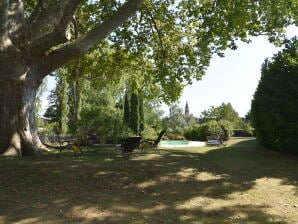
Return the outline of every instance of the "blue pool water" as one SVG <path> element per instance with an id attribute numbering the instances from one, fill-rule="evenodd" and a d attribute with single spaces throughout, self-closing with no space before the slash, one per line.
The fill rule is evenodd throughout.
<path id="1" fill-rule="evenodd" d="M 180 140 L 165 140 L 161 141 L 159 146 L 162 147 L 195 147 L 204 146 L 207 144 L 204 142 L 196 141 Z"/>
<path id="2" fill-rule="evenodd" d="M 165 140 L 161 141 L 161 144 L 164 145 L 185 145 L 189 144 L 190 141 L 186 140 Z"/>

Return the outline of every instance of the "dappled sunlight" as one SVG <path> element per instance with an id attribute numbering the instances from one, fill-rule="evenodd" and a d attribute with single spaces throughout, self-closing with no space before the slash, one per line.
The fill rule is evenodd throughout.
<path id="1" fill-rule="evenodd" d="M 192 168 L 182 168 L 181 170 L 176 173 L 176 175 L 182 178 L 187 178 L 194 177 L 194 176 L 197 171 L 196 169 Z"/>
<path id="2" fill-rule="evenodd" d="M 110 174 L 110 172 L 102 171 L 98 171 L 100 172 L 96 172 L 94 176 L 97 177 L 97 176 L 101 176 Z"/>
<path id="3" fill-rule="evenodd" d="M 35 224 L 40 223 L 40 220 L 37 218 L 27 218 L 29 219 L 24 219 L 15 223 L 16 224 L 32 224 L 37 223 Z"/>
<path id="4" fill-rule="evenodd" d="M 142 189 L 145 188 L 152 187 L 157 185 L 157 182 L 152 180 L 148 180 L 150 181 L 146 181 L 138 184 L 136 186 Z"/>
<path id="5" fill-rule="evenodd" d="M 210 223 L 239 223 L 291 223 L 298 218 L 297 191 L 297 172 L 290 172 L 297 168 L 297 159 L 263 151 L 258 151 L 253 148 L 255 143 L 249 141 L 236 143 L 235 147 L 211 148 L 207 151 L 197 149 L 164 151 L 160 154 L 151 153 L 141 154 L 134 154 L 131 158 L 125 159 L 113 153 L 89 153 L 77 158 L 70 154 L 56 158 L 51 156 L 40 159 L 25 158 L 21 160 L 1 158 L 0 169 L 6 170 L 6 174 L 0 172 L 0 201 L 7 206 L 0 208 L 0 223 L 26 223 L 26 220 L 32 220 L 32 223 L 52 223 L 53 218 L 57 224 L 78 223 L 82 224 L 101 223 L 113 224 L 176 223 L 187 224 Z M 26 202 L 30 199 L 30 205 Z"/>
<path id="6" fill-rule="evenodd" d="M 60 208 L 68 206 L 68 202 L 69 204 L 68 200 L 64 199 L 57 199 L 51 202 L 55 207 L 56 207 Z"/>
<path id="7" fill-rule="evenodd" d="M 194 176 L 195 180 L 200 181 L 207 181 L 214 180 L 225 179 L 228 177 L 225 175 L 215 175 L 209 172 L 201 172 L 199 173 Z"/>
<path id="8" fill-rule="evenodd" d="M 137 156 L 139 157 L 135 157 L 135 159 L 144 161 L 148 160 L 157 159 L 157 160 L 163 158 L 163 155 L 152 153 L 141 153 L 141 154 Z"/>
<path id="9" fill-rule="evenodd" d="M 107 162 L 111 162 L 115 160 L 116 159 L 111 158 L 107 158 L 103 161 Z"/>
<path id="10" fill-rule="evenodd" d="M 75 207 L 71 208 L 71 211 L 66 214 L 66 217 L 70 219 L 79 219 L 87 221 L 88 220 L 90 221 L 95 220 L 99 220 L 97 221 L 103 220 L 113 215 L 108 211 L 103 208 L 104 207 L 99 206 L 95 206 L 87 208 L 85 208 L 82 206 L 73 206 Z"/>
<path id="11" fill-rule="evenodd" d="M 174 207 L 178 210 L 186 210 L 190 209 L 193 210 L 197 209 L 208 210 L 208 206 L 215 203 L 218 200 L 222 202 L 226 200 L 218 199 L 212 199 L 201 196 L 197 196 L 199 197 L 194 197 L 187 200 L 186 201 L 177 203 L 178 204 Z"/>

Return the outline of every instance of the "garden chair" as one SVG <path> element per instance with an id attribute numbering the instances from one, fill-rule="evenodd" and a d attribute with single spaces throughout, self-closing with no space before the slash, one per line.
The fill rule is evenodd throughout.
<path id="1" fill-rule="evenodd" d="M 128 158 L 132 153 L 135 149 L 140 147 L 142 137 L 136 136 L 138 137 L 130 137 L 126 138 L 119 148 L 118 150 L 122 153 L 123 157 Z"/>
<path id="2" fill-rule="evenodd" d="M 76 136 L 65 134 L 60 134 L 56 129 L 56 137 L 57 141 L 59 144 L 59 146 L 57 146 L 53 147 L 59 150 L 59 151 L 56 155 L 57 158 L 61 153 L 64 150 L 72 150 L 75 156 L 79 156 L 83 154 L 83 152 L 80 147 L 76 142 Z"/>
<path id="3" fill-rule="evenodd" d="M 142 147 L 140 152 L 143 152 L 147 149 L 153 149 L 154 151 L 159 153 L 158 145 L 160 142 L 162 138 L 166 131 L 166 129 L 165 129 L 161 131 L 158 136 L 157 139 L 153 140 L 155 139 L 143 139 L 142 142 Z"/>
<path id="4" fill-rule="evenodd" d="M 58 146 L 59 151 L 56 156 L 58 157 L 64 149 L 65 150 L 72 150 L 75 156 L 80 156 L 84 153 L 83 152 L 78 144 L 72 139 L 69 139 L 65 140 L 61 140 L 59 141 L 60 145 L 59 148 Z"/>

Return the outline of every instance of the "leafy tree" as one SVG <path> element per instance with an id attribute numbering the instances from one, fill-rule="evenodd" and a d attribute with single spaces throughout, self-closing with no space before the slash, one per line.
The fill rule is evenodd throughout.
<path id="1" fill-rule="evenodd" d="M 215 111 L 216 117 L 220 120 L 226 120 L 231 122 L 234 123 L 238 121 L 240 119 L 238 114 L 234 109 L 231 104 L 232 103 L 226 103 L 228 104 L 222 103 L 222 105 L 216 108 Z"/>
<path id="2" fill-rule="evenodd" d="M 248 35 L 268 34 L 273 41 L 286 25 L 297 24 L 297 0 L 282 0 L 274 3 L 270 0 L 257 1 L 253 0 L 237 1 L 224 0 L 220 1 L 201 1 L 196 4 L 189 0 L 175 1 L 149 0 L 107 1 L 97 0 L 92 1 L 72 0 L 3 0 L 0 4 L 0 86 L 3 91 L 0 98 L 1 107 L 0 112 L 0 154 L 27 155 L 38 154 L 44 147 L 37 136 L 34 117 L 36 92 L 44 77 L 74 59 L 79 57 L 96 46 L 101 48 L 104 39 L 108 38 L 107 42 L 117 53 L 113 55 L 130 70 L 140 71 L 144 80 L 147 80 L 146 90 L 148 95 L 153 90 L 167 102 L 176 100 L 179 96 L 185 83 L 191 83 L 192 78 L 200 79 L 209 63 L 212 54 L 217 53 L 221 55 L 224 49 L 229 48 L 236 49 L 235 40 L 240 39 L 248 42 Z M 103 80 L 114 78 L 103 73 Z M 74 34 L 78 28 L 80 32 L 78 38 Z M 101 57 L 102 61 L 108 61 L 108 58 Z M 109 74 L 115 74 L 110 67 Z"/>
<path id="3" fill-rule="evenodd" d="M 183 109 L 178 106 L 180 105 L 176 104 L 174 104 L 170 106 L 169 111 L 169 115 L 163 119 L 164 126 L 165 126 L 170 129 L 174 131 L 178 128 L 181 129 L 182 127 L 182 129 L 187 126 L 187 123 L 184 118 Z M 181 134 L 180 132 L 179 134 Z"/>
<path id="4" fill-rule="evenodd" d="M 219 119 L 216 116 L 215 112 L 213 111 L 215 111 L 215 107 L 214 106 L 210 106 L 207 110 L 202 111 L 200 115 L 200 122 L 205 122 L 210 120 Z"/>
<path id="5" fill-rule="evenodd" d="M 118 140 L 122 138 L 122 135 L 125 129 L 125 128 L 121 122 L 119 122 L 122 116 L 121 110 L 111 106 L 94 105 L 91 107 L 87 107 L 82 110 L 81 115 L 81 119 L 79 122 L 78 134 L 83 140 L 87 134 L 97 134 L 99 137 L 101 142 L 110 142 L 114 143 Z"/>
<path id="6" fill-rule="evenodd" d="M 81 111 L 80 115 L 80 119 L 78 123 L 78 129 L 77 133 L 82 139 L 86 138 L 86 134 L 97 134 L 100 138 L 102 142 L 117 140 L 125 129 L 121 121 L 123 117 L 123 108 L 118 106 L 120 97 L 120 90 L 115 86 L 111 84 L 104 87 L 106 88 L 98 87 L 97 85 L 93 85 L 93 83 L 87 82 L 83 92 L 83 102 Z"/>
<path id="7" fill-rule="evenodd" d="M 297 37 L 287 43 L 284 49 L 273 56 L 271 60 L 266 59 L 262 67 L 261 74 L 261 78 L 252 102 L 251 114 L 256 133 L 257 139 L 264 147 L 273 150 L 297 152 L 298 134 L 298 124 L 297 120 L 298 114 L 298 91 L 297 87 L 298 83 L 298 44 Z"/>
<path id="8" fill-rule="evenodd" d="M 161 105 L 160 101 L 155 99 L 156 100 L 152 100 L 148 101 L 143 100 L 144 110 L 144 119 L 145 129 L 151 128 L 155 130 L 160 130 L 162 125 L 161 124 L 161 117 L 162 117 L 164 113 L 161 109 Z"/>
<path id="9" fill-rule="evenodd" d="M 234 129 L 241 128 L 243 122 L 236 111 L 235 110 L 232 106 L 231 103 L 222 103 L 220 106 L 216 107 L 212 106 L 207 110 L 203 111 L 200 116 L 200 118 L 201 122 L 205 122 L 211 120 L 216 120 L 218 121 L 223 120 L 228 121 L 233 124 L 233 127 Z"/>

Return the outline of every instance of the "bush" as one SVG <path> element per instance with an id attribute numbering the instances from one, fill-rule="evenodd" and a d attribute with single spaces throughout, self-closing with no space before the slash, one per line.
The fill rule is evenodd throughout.
<path id="1" fill-rule="evenodd" d="M 205 141 L 207 138 L 207 136 L 214 135 L 216 135 L 222 132 L 223 132 L 223 130 L 219 124 L 216 120 L 211 120 L 206 122 L 201 125 L 200 132 L 201 132 L 199 136 L 200 136 L 200 139 Z"/>
<path id="2" fill-rule="evenodd" d="M 248 129 L 250 130 L 246 129 L 234 129 L 233 132 L 234 132 L 233 137 L 251 137 L 255 136 L 253 134 L 253 129 Z"/>
<path id="3" fill-rule="evenodd" d="M 297 148 L 298 142 L 298 87 L 298 43 L 297 39 L 293 39 L 290 43 L 287 43 L 285 49 L 275 55 L 272 59 L 272 61 L 267 60 L 263 63 L 261 78 L 252 102 L 252 118 L 255 129 L 258 142 L 267 149 L 282 151 L 298 152 Z"/>
<path id="4" fill-rule="evenodd" d="M 167 133 L 166 136 L 168 140 L 176 140 L 176 135 L 172 133 Z"/>
<path id="5" fill-rule="evenodd" d="M 122 115 L 119 111 L 114 108 L 105 107 L 101 106 L 94 106 L 90 108 L 84 108 L 81 113 L 81 119 L 79 123 L 78 134 L 82 136 L 82 142 L 88 133 L 95 134 L 100 137 L 101 143 L 114 143 L 119 142 L 125 137 L 133 135 L 132 131 L 125 125 L 123 124 L 122 119 Z"/>
<path id="6" fill-rule="evenodd" d="M 223 132 L 228 140 L 231 137 L 233 132 L 232 129 L 233 126 L 231 122 L 225 120 L 221 120 L 217 122 L 216 120 L 211 120 L 198 125 L 196 125 L 190 128 L 185 132 L 184 137 L 189 140 L 206 141 L 207 137 L 207 136 L 214 135 L 218 135 Z"/>
<path id="7" fill-rule="evenodd" d="M 156 139 L 159 133 L 160 132 L 158 132 L 154 129 L 151 127 L 146 127 L 142 133 L 142 137 L 146 139 Z"/>
<path id="8" fill-rule="evenodd" d="M 230 139 L 233 135 L 233 123 L 229 122 L 231 121 L 224 120 L 220 120 L 218 123 L 221 128 L 223 131 L 226 138 L 225 140 L 226 140 Z"/>
<path id="9" fill-rule="evenodd" d="M 199 130 L 198 130 L 200 126 L 199 125 L 195 125 L 189 128 L 189 129 L 185 131 L 184 136 L 186 139 L 191 140 L 197 140 L 199 139 L 198 135 L 199 137 Z"/>

